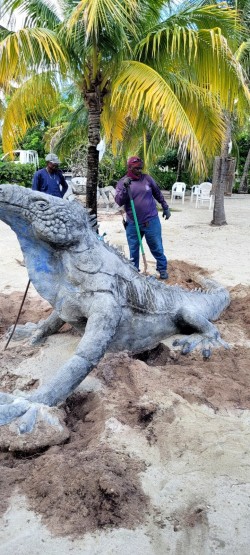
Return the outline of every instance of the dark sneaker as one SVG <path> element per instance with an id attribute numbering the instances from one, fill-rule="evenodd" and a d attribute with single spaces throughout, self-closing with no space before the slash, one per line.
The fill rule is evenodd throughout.
<path id="1" fill-rule="evenodd" d="M 168 274 L 165 270 L 165 272 L 161 272 L 160 275 L 160 279 L 162 279 L 167 280 L 168 278 Z"/>

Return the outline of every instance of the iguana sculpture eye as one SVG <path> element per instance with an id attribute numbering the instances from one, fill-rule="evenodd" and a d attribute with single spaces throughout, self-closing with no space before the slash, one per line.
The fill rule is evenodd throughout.
<path id="1" fill-rule="evenodd" d="M 42 201 L 40 200 L 35 203 L 35 207 L 42 210 L 46 210 L 48 207 L 49 206 L 47 202 L 46 201 Z"/>

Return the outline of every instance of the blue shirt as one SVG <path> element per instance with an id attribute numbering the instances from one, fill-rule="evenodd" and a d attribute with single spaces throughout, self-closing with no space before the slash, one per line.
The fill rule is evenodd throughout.
<path id="1" fill-rule="evenodd" d="M 50 174 L 45 167 L 35 172 L 33 179 L 32 185 L 32 189 L 38 191 L 43 192 L 50 195 L 62 198 L 67 190 L 68 186 L 66 181 L 61 171 L 57 170 Z"/>
<path id="2" fill-rule="evenodd" d="M 167 209 L 168 205 L 165 200 L 158 186 L 152 177 L 147 174 L 142 174 L 140 179 L 131 181 L 130 187 L 134 203 L 139 225 L 145 223 L 158 215 L 157 207 L 155 201 L 159 202 L 162 205 L 163 209 Z M 116 187 L 115 201 L 120 206 L 124 206 L 126 213 L 127 221 L 134 221 L 128 193 L 123 184 L 125 176 L 119 180 Z"/>

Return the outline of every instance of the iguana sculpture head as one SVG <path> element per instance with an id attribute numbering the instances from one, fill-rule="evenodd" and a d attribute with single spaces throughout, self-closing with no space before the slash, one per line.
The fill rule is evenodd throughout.
<path id="1" fill-rule="evenodd" d="M 15 231 L 18 236 L 30 235 L 51 245 L 59 246 L 67 246 L 77 243 L 80 239 L 85 228 L 90 227 L 88 219 L 88 213 L 78 201 L 74 201 L 74 210 L 72 210 L 72 203 L 64 200 L 60 198 L 51 196 L 15 185 L 0 185 L 0 219 L 9 225 Z"/>

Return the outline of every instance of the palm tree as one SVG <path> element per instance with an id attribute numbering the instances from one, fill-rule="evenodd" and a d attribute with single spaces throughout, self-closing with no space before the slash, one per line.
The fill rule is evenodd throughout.
<path id="1" fill-rule="evenodd" d="M 237 192 L 242 193 L 247 193 L 248 191 L 248 177 L 250 165 L 250 149 L 249 149 L 245 162 L 242 175 L 240 182 L 239 191 Z"/>
<path id="2" fill-rule="evenodd" d="M 227 187 L 232 183 L 235 173 L 236 159 L 230 157 L 230 146 L 232 143 L 232 116 L 229 112 L 225 112 L 224 115 L 226 127 L 226 131 L 224 139 L 222 142 L 221 155 L 217 157 L 214 162 L 213 182 L 213 186 L 215 190 L 215 198 L 212 225 L 226 225 L 226 219 L 224 205 L 224 194 Z M 234 45 L 234 54 L 236 62 L 240 64 L 243 72 L 243 79 L 247 85 L 249 82 L 249 64 L 250 40 L 247 38 L 246 29 L 249 25 L 250 4 L 249 0 L 237 0 L 237 2 L 232 1 L 231 4 L 236 8 L 238 16 L 245 28 L 245 32 L 242 35 L 242 41 L 239 45 L 236 41 Z M 242 177 L 240 183 L 239 192 L 247 192 L 247 179 L 250 163 L 250 150 L 246 159 Z M 239 119 L 241 125 L 244 118 L 244 113 L 240 110 L 238 113 Z M 234 101 L 238 101 L 237 94 Z M 229 88 L 229 95 L 232 93 Z M 246 109 L 246 114 L 249 112 Z"/>
<path id="3" fill-rule="evenodd" d="M 250 72 L 250 39 L 246 38 L 241 44 L 236 53 L 236 58 L 241 64 L 243 66 L 249 82 Z M 250 21 L 250 0 L 241 0 L 237 6 L 240 11 L 241 18 L 249 33 Z M 239 188 L 239 193 L 246 193 L 248 190 L 248 176 L 250 165 L 250 149 L 246 158 L 242 175 Z"/>
<path id="4" fill-rule="evenodd" d="M 55 102 L 61 78 L 69 79 L 77 86 L 88 112 L 87 191 L 87 206 L 96 212 L 96 191 L 98 176 L 98 152 L 96 148 L 100 140 L 101 123 L 107 136 L 114 144 L 124 136 L 129 125 L 135 125 L 145 114 L 155 127 L 168 134 L 172 143 L 181 145 L 178 155 L 185 157 L 188 151 L 191 166 L 200 173 L 206 171 L 206 160 L 212 158 L 225 131 L 220 107 L 231 110 L 237 90 L 238 109 L 243 110 L 245 101 L 249 94 L 240 70 L 235 61 L 230 46 L 235 41 L 240 30 L 235 12 L 224 5 L 211 7 L 205 2 L 185 3 L 172 13 L 169 9 L 169 4 L 162 0 L 82 0 L 77 4 L 71 0 L 60 0 L 55 8 L 43 0 L 4 0 L 3 7 L 11 16 L 16 7 L 26 12 L 23 30 L 12 32 L 2 28 L 0 47 L 0 86 L 15 82 L 21 85 L 13 96 L 5 117 L 3 132 L 3 148 L 10 150 L 10 144 L 20 137 L 36 116 L 51 109 L 51 103 Z M 228 93 L 229 87 L 231 91 L 230 99 Z"/>

